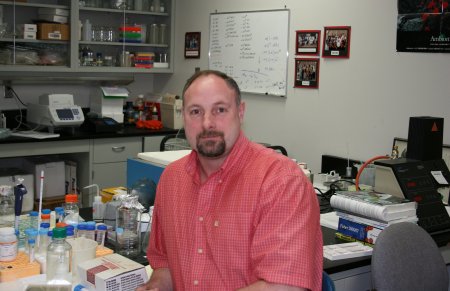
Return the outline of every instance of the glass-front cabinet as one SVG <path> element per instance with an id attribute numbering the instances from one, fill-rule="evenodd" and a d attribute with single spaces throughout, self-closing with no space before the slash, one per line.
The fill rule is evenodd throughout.
<path id="1" fill-rule="evenodd" d="M 66 0 L 15 0 L 13 1 L 0 1 L 0 74 L 11 72 L 39 72 L 96 73 L 100 72 L 111 73 L 173 73 L 172 56 L 173 52 L 174 0 Z"/>

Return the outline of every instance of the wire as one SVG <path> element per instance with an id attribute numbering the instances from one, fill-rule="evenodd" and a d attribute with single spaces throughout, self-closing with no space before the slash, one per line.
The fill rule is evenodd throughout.
<path id="1" fill-rule="evenodd" d="M 376 156 L 368 160 L 364 163 L 363 164 L 359 169 L 355 179 L 355 185 L 356 191 L 359 191 L 359 182 L 360 176 L 366 166 L 373 162 L 373 161 L 383 159 L 390 159 L 390 157 L 386 155 L 387 156 Z"/>

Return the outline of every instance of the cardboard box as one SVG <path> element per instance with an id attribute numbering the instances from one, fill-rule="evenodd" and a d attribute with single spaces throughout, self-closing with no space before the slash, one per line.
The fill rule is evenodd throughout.
<path id="1" fill-rule="evenodd" d="M 69 40 L 69 25 L 67 24 L 44 23 L 43 23 L 38 23 L 38 39 L 43 40 Z"/>
<path id="2" fill-rule="evenodd" d="M 78 264 L 78 273 L 81 284 L 91 290 L 104 291 L 122 291 L 134 290 L 139 286 L 147 282 L 148 278 L 147 273 L 144 266 L 138 263 L 118 254 L 112 254 L 86 261 Z"/>
<path id="3" fill-rule="evenodd" d="M 177 99 L 179 100 L 175 100 L 173 104 L 163 103 L 160 104 L 161 112 L 161 120 L 163 124 L 164 127 L 175 129 L 179 129 L 183 127 L 182 112 L 182 100 Z"/>

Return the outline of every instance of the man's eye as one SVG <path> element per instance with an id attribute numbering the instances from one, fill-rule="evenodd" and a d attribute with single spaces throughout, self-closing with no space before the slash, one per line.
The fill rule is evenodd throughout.
<path id="1" fill-rule="evenodd" d="M 217 107 L 217 112 L 220 113 L 224 113 L 228 110 L 227 109 L 223 107 L 219 107 L 218 109 Z"/>
<path id="2" fill-rule="evenodd" d="M 196 109 L 192 109 L 190 112 L 190 115 L 195 115 L 193 116 L 198 115 L 200 114 L 200 110 Z"/>

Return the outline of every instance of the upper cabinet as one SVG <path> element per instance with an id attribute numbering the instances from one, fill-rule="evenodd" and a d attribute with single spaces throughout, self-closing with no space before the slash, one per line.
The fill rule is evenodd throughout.
<path id="1" fill-rule="evenodd" d="M 110 74 L 121 73 L 168 73 L 173 72 L 172 54 L 173 55 L 174 0 L 78 0 L 16 0 L 14 1 L 0 1 L 0 75 L 4 80 L 8 73 L 32 74 L 39 71 L 48 74 L 58 72 L 71 74 L 100 73 Z"/>

